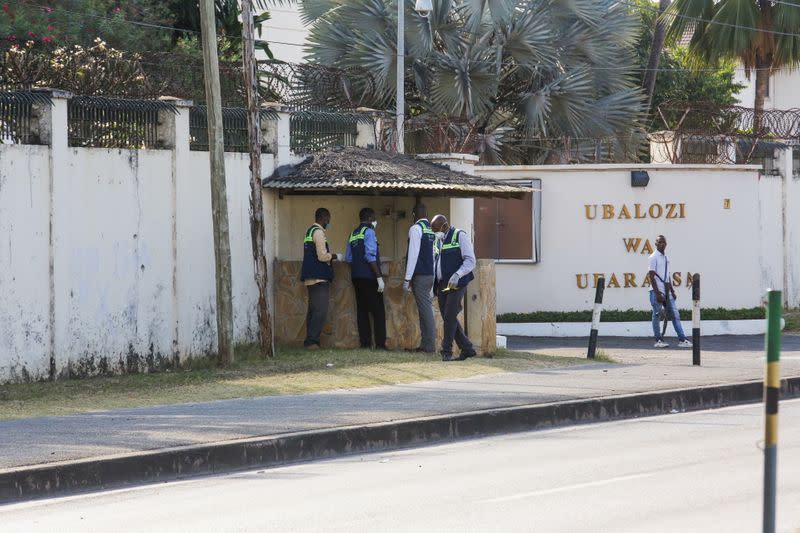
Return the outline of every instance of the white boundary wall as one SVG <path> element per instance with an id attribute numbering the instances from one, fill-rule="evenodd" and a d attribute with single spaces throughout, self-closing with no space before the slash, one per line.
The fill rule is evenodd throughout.
<path id="1" fill-rule="evenodd" d="M 50 146 L 0 145 L 0 370 L 0 382 L 61 376 L 156 368 L 163 363 L 216 351 L 215 286 L 208 153 L 189 151 L 188 103 L 179 102 L 178 115 L 162 112 L 163 130 L 171 135 L 164 150 L 128 150 L 67 147 L 66 99 L 54 95 L 47 127 L 52 126 Z M 235 342 L 255 341 L 257 335 L 256 298 L 249 223 L 249 154 L 225 154 L 232 263 Z M 274 257 L 275 195 L 264 193 L 268 257 Z M 272 132 L 284 132 L 271 140 L 288 159 L 288 114 Z M 263 174 L 268 176 L 274 170 L 274 155 L 264 154 L 262 161 Z"/>
<path id="2" fill-rule="evenodd" d="M 781 158 L 781 176 L 759 176 L 756 166 L 666 165 L 612 165 L 476 167 L 476 173 L 494 178 L 520 180 L 541 179 L 542 195 L 541 231 L 543 256 L 538 264 L 497 263 L 497 312 L 570 311 L 591 309 L 594 298 L 594 273 L 603 273 L 606 278 L 604 309 L 649 309 L 648 288 L 640 287 L 647 270 L 649 252 L 641 253 L 646 239 L 653 243 L 658 233 L 667 236 L 672 272 L 681 273 L 681 285 L 676 290 L 681 308 L 689 308 L 691 295 L 686 279 L 689 273 L 701 273 L 703 307 L 749 308 L 760 305 L 765 288 L 784 288 L 788 305 L 800 306 L 800 180 L 792 177 L 790 156 Z M 651 180 L 647 187 L 631 188 L 630 170 L 647 170 Z M 638 252 L 629 252 L 623 239 L 641 238 Z M 660 204 L 663 215 L 652 219 L 647 212 L 652 204 Z M 636 282 L 625 288 L 625 274 L 633 274 Z M 673 218 L 667 219 L 668 204 L 675 204 Z M 611 274 L 615 274 L 620 287 L 609 286 Z M 620 213 L 625 205 L 630 218 Z M 634 209 L 640 205 L 639 219 Z"/>

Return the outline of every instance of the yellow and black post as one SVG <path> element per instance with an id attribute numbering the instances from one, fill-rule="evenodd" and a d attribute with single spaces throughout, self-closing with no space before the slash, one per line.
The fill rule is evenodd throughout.
<path id="1" fill-rule="evenodd" d="M 692 314 L 692 321 L 693 365 L 698 366 L 701 364 L 701 358 L 700 345 L 701 341 L 700 334 L 701 312 L 700 301 L 700 274 L 695 273 L 692 278 L 692 297 L 693 301 Z"/>
<path id="2" fill-rule="evenodd" d="M 587 357 L 593 359 L 595 358 L 596 352 L 598 333 L 602 309 L 602 304 L 605 285 L 605 281 L 604 277 L 600 277 L 597 282 L 594 305 L 593 309 L 589 343 Z"/>
<path id="3" fill-rule="evenodd" d="M 766 349 L 767 359 L 765 383 L 765 409 L 766 413 L 765 426 L 764 498 L 763 511 L 763 533 L 774 533 L 776 525 L 777 447 L 778 408 L 780 389 L 780 375 L 779 370 L 782 298 L 781 291 L 769 290 L 767 294 L 767 318 Z"/>

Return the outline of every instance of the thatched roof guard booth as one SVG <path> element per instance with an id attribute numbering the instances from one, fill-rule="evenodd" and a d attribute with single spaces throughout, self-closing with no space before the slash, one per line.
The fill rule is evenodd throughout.
<path id="1" fill-rule="evenodd" d="M 468 173 L 478 159 L 474 156 L 459 154 L 436 154 L 413 156 L 355 147 L 331 149 L 311 155 L 296 165 L 280 167 L 262 182 L 266 193 L 272 199 L 264 205 L 274 205 L 275 225 L 272 229 L 275 242 L 275 260 L 273 273 L 275 329 L 277 342 L 299 345 L 305 332 L 306 290 L 299 279 L 303 234 L 313 220 L 315 208 L 327 207 L 332 215 L 332 224 L 327 233 L 331 251 L 340 255 L 344 252 L 349 234 L 358 224 L 358 211 L 364 207 L 374 208 L 378 221 L 377 231 L 386 283 L 387 346 L 396 349 L 419 346 L 418 315 L 413 301 L 402 292 L 408 231 L 413 222 L 412 211 L 416 202 L 421 201 L 427 206 L 429 217 L 441 212 L 457 227 L 473 232 L 473 197 L 519 198 L 532 189 Z M 474 282 L 468 288 L 465 316 L 468 334 L 483 352 L 492 351 L 495 345 L 495 278 L 493 261 L 479 259 Z M 353 291 L 348 265 L 335 262 L 328 324 L 323 334 L 323 346 L 358 347 Z"/>
<path id="2" fill-rule="evenodd" d="M 281 194 L 341 194 L 394 196 L 499 197 L 520 197 L 530 189 L 507 184 L 501 181 L 454 171 L 443 165 L 432 162 L 428 156 L 416 156 L 355 147 L 330 149 L 310 156 L 297 165 L 280 167 L 270 177 L 263 180 L 263 187 L 276 190 Z"/>

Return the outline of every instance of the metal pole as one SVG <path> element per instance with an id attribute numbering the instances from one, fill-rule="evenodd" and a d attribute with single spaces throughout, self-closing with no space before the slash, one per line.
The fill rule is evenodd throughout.
<path id="1" fill-rule="evenodd" d="M 396 76 L 397 80 L 396 91 L 396 153 L 404 153 L 404 71 L 404 12 L 405 0 L 397 0 L 398 4 L 397 49 L 397 55 Z"/>
<path id="2" fill-rule="evenodd" d="M 596 290 L 594 306 L 593 310 L 588 352 L 587 357 L 594 359 L 595 357 L 599 324 L 600 320 L 605 283 L 604 276 L 598 279 Z"/>
<path id="3" fill-rule="evenodd" d="M 774 533 L 776 528 L 776 516 L 777 448 L 777 430 L 780 387 L 779 359 L 780 355 L 780 327 L 782 303 L 782 291 L 770 290 L 766 293 L 768 298 L 766 345 L 767 363 L 765 381 L 765 439 L 763 533 Z"/>
<path id="4" fill-rule="evenodd" d="M 692 297 L 693 301 L 692 314 L 692 323 L 693 365 L 697 366 L 701 366 L 701 356 L 700 345 L 701 341 L 700 336 L 701 311 L 700 298 L 700 274 L 695 273 L 692 278 Z"/>

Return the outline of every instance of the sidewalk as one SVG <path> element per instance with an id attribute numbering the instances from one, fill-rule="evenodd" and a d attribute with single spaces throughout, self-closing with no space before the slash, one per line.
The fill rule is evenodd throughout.
<path id="1" fill-rule="evenodd" d="M 104 458 L 170 448 L 286 434 L 349 426 L 353 427 L 502 408 L 551 404 L 556 412 L 560 403 L 584 399 L 618 397 L 632 394 L 735 384 L 764 378 L 763 337 L 704 337 L 703 367 L 691 366 L 691 350 L 655 350 L 647 339 L 600 339 L 600 349 L 619 364 L 599 363 L 521 373 L 505 373 L 480 377 L 291 396 L 279 396 L 110 411 L 69 416 L 0 421 L 0 477 L 19 474 L 18 468 L 33 465 L 44 467 L 69 460 L 90 459 L 101 462 Z M 509 348 L 566 356 L 584 355 L 586 340 L 510 338 Z M 783 339 L 781 374 L 783 378 L 800 376 L 800 336 L 786 335 Z M 579 419 L 585 421 L 609 418 L 606 405 L 593 410 L 604 415 Z M 749 386 L 749 401 L 756 400 L 761 388 Z M 428 438 L 422 432 L 407 442 L 422 443 Z M 655 414 L 653 400 L 641 414 Z M 714 394 L 698 395 L 712 400 L 708 406 L 717 405 Z M 460 435 L 451 423 L 450 434 Z M 691 408 L 703 408 L 702 400 Z M 346 442 L 342 449 L 353 450 Z M 302 453 L 299 457 L 319 456 Z M 437 433 L 439 440 L 446 430 Z"/>

